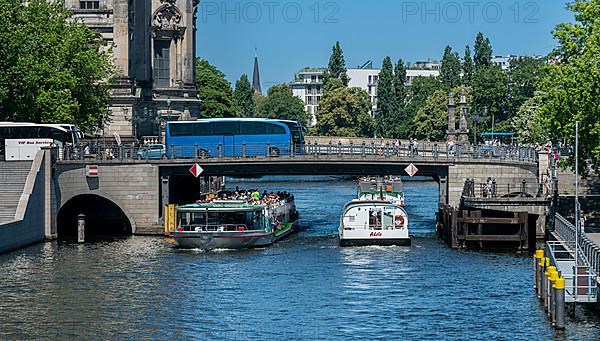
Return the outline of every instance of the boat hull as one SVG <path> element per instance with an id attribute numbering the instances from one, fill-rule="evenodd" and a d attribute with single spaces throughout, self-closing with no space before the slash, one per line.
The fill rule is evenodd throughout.
<path id="1" fill-rule="evenodd" d="M 244 249 L 266 247 L 284 238 L 297 231 L 296 223 L 290 223 L 286 229 L 273 233 L 274 232 L 267 233 L 260 231 L 236 232 L 184 232 L 174 231 L 170 233 L 170 236 L 175 239 L 179 247 L 189 249 L 201 249 L 205 250 L 224 249 Z"/>
<path id="2" fill-rule="evenodd" d="M 340 246 L 344 247 L 363 246 L 411 246 L 411 239 L 409 238 L 405 239 L 401 239 L 397 238 L 389 239 L 382 238 L 380 239 L 340 239 Z"/>

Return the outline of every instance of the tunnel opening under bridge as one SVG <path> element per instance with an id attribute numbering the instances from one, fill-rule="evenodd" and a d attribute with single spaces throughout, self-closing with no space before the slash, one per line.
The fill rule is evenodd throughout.
<path id="1" fill-rule="evenodd" d="M 110 200 L 98 195 L 87 194 L 85 195 L 79 195 L 71 199 L 64 204 L 59 211 L 57 217 L 57 230 L 59 239 L 77 239 L 78 231 L 78 216 L 82 213 L 85 217 L 85 237 L 87 241 L 90 238 L 99 238 L 131 235 L 133 231 L 130 220 L 121 208 L 116 204 Z"/>

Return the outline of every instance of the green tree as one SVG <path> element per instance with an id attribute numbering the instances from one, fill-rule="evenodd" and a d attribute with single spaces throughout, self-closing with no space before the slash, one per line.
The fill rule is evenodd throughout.
<path id="1" fill-rule="evenodd" d="M 383 61 L 382 68 L 379 74 L 379 79 L 377 85 L 377 109 L 375 113 L 375 135 L 378 137 L 391 137 L 393 134 L 393 129 L 389 129 L 396 125 L 397 119 L 395 114 L 397 106 L 396 95 L 394 88 L 394 81 L 393 66 L 390 57 L 385 57 Z"/>
<path id="2" fill-rule="evenodd" d="M 406 119 L 406 92 L 407 92 L 405 84 L 406 82 L 406 68 L 403 60 L 401 58 L 397 63 L 395 67 L 394 74 L 394 89 L 396 96 L 396 120 L 394 123 L 393 133 L 394 131 L 394 137 L 400 137 L 402 129 L 402 124 Z"/>
<path id="3" fill-rule="evenodd" d="M 543 73 L 544 60 L 530 57 L 522 57 L 510 60 L 510 66 L 508 72 L 510 99 L 509 104 L 509 112 L 512 114 L 517 112 L 520 108 L 528 99 L 533 97 Z"/>
<path id="4" fill-rule="evenodd" d="M 247 74 L 243 74 L 237 82 L 236 82 L 234 91 L 233 92 L 233 97 L 238 113 L 242 117 L 251 117 L 255 116 L 255 111 L 254 92 L 248 78 Z"/>
<path id="5" fill-rule="evenodd" d="M 201 106 L 200 117 L 205 118 L 230 117 L 236 117 L 236 112 L 231 85 L 225 78 L 224 74 L 206 60 L 201 59 L 197 59 L 196 66 L 196 77 L 195 82 L 198 89 L 201 102 Z"/>
<path id="6" fill-rule="evenodd" d="M 445 50 L 441 64 L 440 79 L 443 84 L 448 88 L 452 88 L 460 84 L 460 74 L 461 70 L 460 59 L 459 55 L 455 52 L 453 52 L 451 47 L 447 46 Z"/>
<path id="7" fill-rule="evenodd" d="M 492 56 L 493 52 L 491 44 L 488 38 L 484 37 L 483 33 L 479 32 L 477 35 L 474 47 L 475 51 L 474 61 L 475 69 L 476 70 L 487 67 L 492 66 Z"/>
<path id="8" fill-rule="evenodd" d="M 339 41 L 332 47 L 332 53 L 330 57 L 328 66 L 324 73 L 324 85 L 326 86 L 328 82 L 332 79 L 336 78 L 341 80 L 344 86 L 347 86 L 349 82 L 349 79 L 347 75 L 347 71 L 342 49 L 341 49 Z"/>
<path id="9" fill-rule="evenodd" d="M 414 131 L 414 137 L 424 140 L 437 141 L 443 141 L 446 137 L 446 133 L 448 122 L 447 115 L 448 96 L 447 91 L 443 89 L 439 89 L 427 98 L 421 107 L 417 111 L 416 115 L 413 117 Z"/>
<path id="10" fill-rule="evenodd" d="M 557 25 L 553 33 L 559 44 L 550 55 L 556 60 L 556 65 L 550 65 L 539 85 L 539 91 L 536 95 L 536 100 L 539 100 L 538 114 L 544 118 L 544 126 L 553 142 L 565 142 L 569 145 L 574 146 L 575 138 L 575 122 L 579 121 L 579 137 L 580 171 L 583 175 L 588 172 L 590 167 L 597 172 L 600 168 L 600 106 L 598 105 L 600 96 L 600 43 L 600 0 L 576 0 L 567 7 L 575 14 L 574 22 L 564 23 Z M 572 156 L 568 162 L 569 166 L 574 166 L 575 161 Z"/>
<path id="11" fill-rule="evenodd" d="M 438 90 L 443 88 L 442 83 L 435 77 L 427 77 L 419 76 L 414 79 L 410 87 L 408 87 L 407 96 L 407 103 L 405 111 L 405 118 L 400 127 L 400 137 L 405 138 L 414 137 L 414 118 L 419 110 L 424 104 L 428 97 Z"/>
<path id="12" fill-rule="evenodd" d="M 516 140 L 521 143 L 541 143 L 546 141 L 549 137 L 544 127 L 544 121 L 538 109 L 540 105 L 540 97 L 532 97 L 525 101 L 518 110 L 515 116 L 511 118 L 510 122 L 511 130 L 516 132 Z"/>
<path id="13" fill-rule="evenodd" d="M 414 137 L 433 141 L 445 141 L 446 139 L 448 124 L 448 100 L 449 92 L 453 93 L 455 103 L 457 104 L 456 117 L 457 129 L 459 124 L 460 114 L 458 109 L 462 88 L 460 85 L 450 90 L 444 89 L 438 89 L 426 99 L 422 106 L 418 109 L 417 113 L 413 119 L 414 131 Z M 471 103 L 472 99 L 472 92 L 470 87 L 464 87 L 465 94 L 467 103 Z M 472 132 L 474 131 L 469 127 Z"/>
<path id="14" fill-rule="evenodd" d="M 107 110 L 109 91 L 107 81 L 113 74 L 109 55 L 97 33 L 86 26 L 69 19 L 70 12 L 64 8 L 62 2 L 51 2 L 40 0 L 28 1 L 26 5 L 19 0 L 5 0 L 0 3 L 0 16 L 4 19 L 0 31 L 0 121 L 28 121 L 44 123 L 75 123 L 83 130 L 91 132 L 108 122 L 110 114 Z"/>
<path id="15" fill-rule="evenodd" d="M 473 84 L 472 83 L 474 75 L 474 67 L 473 60 L 471 56 L 471 53 L 470 46 L 466 44 L 463 62 L 463 68 L 462 66 L 463 73 L 462 84 L 469 86 Z"/>
<path id="16" fill-rule="evenodd" d="M 374 123 L 369 113 L 371 109 L 371 104 L 369 96 L 367 92 L 357 87 L 349 88 L 340 86 L 332 89 L 328 92 L 324 94 L 318 115 L 318 121 L 316 129 L 317 133 L 326 136 L 373 137 L 373 131 Z"/>
<path id="17" fill-rule="evenodd" d="M 290 87 L 288 84 L 281 84 L 270 87 L 267 95 L 261 102 L 260 100 L 257 108 L 258 116 L 267 118 L 289 120 L 300 121 L 305 127 L 308 122 L 309 116 L 305 111 L 303 102 L 298 98 L 294 96 Z"/>
<path id="18" fill-rule="evenodd" d="M 495 125 L 509 118 L 508 106 L 509 92 L 508 75 L 498 66 L 489 66 L 476 71 L 473 83 L 473 110 L 482 111 L 487 107 L 490 117 L 494 117 Z M 491 119 L 489 125 L 491 128 Z"/>

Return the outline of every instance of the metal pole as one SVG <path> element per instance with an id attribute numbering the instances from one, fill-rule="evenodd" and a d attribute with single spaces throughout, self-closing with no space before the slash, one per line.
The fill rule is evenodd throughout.
<path id="1" fill-rule="evenodd" d="M 578 169 L 578 121 L 575 122 L 575 262 L 574 281 L 575 279 L 574 288 L 574 305 L 577 301 L 578 289 L 578 252 L 579 244 L 578 246 L 579 230 L 579 208 L 580 210 L 578 196 L 579 198 L 579 192 Z"/>
<path id="2" fill-rule="evenodd" d="M 556 280 L 555 287 L 555 301 L 556 305 L 555 310 L 555 321 L 556 319 L 555 328 L 558 329 L 565 329 L 565 280 L 562 276 Z"/>
<path id="3" fill-rule="evenodd" d="M 84 243 L 85 241 L 85 216 L 84 214 L 80 214 L 77 216 L 78 230 L 78 243 Z"/>

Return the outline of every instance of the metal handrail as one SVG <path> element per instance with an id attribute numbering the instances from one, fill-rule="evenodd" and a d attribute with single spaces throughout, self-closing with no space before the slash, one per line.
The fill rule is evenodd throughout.
<path id="1" fill-rule="evenodd" d="M 570 299 L 585 302 L 595 302 L 597 299 L 597 273 L 588 261 L 585 255 L 579 249 L 578 256 L 577 265 L 573 264 L 573 273 L 566 273 L 561 270 L 561 276 L 565 278 L 565 290 Z M 548 241 L 546 244 L 549 252 L 548 253 L 552 264 L 556 265 L 560 270 L 560 262 L 575 262 L 574 250 L 575 248 L 575 241 L 562 240 L 560 241 Z M 588 274 L 575 274 L 580 268 L 588 269 Z M 585 278 L 586 285 L 580 284 L 581 280 Z"/>
<path id="2" fill-rule="evenodd" d="M 188 232 L 239 232 L 258 231 L 262 231 L 262 229 L 256 230 L 248 230 L 248 226 L 245 224 L 205 224 L 203 225 L 184 225 L 180 226 L 182 232 Z M 243 227 L 243 231 L 241 228 L 239 227 Z"/>
<path id="3" fill-rule="evenodd" d="M 238 158 L 270 158 L 275 157 L 316 158 L 327 156 L 342 158 L 358 158 L 391 159 L 403 157 L 408 157 L 416 159 L 426 159 L 454 161 L 459 160 L 508 160 L 537 163 L 537 152 L 532 147 L 499 147 L 463 146 L 457 145 L 449 151 L 443 143 L 419 143 L 415 148 L 405 144 L 399 146 L 391 143 L 379 144 L 372 142 L 368 143 L 355 144 L 351 142 L 347 144 L 337 143 L 306 143 L 300 146 L 289 144 L 272 144 L 266 143 L 252 144 L 240 143 L 233 145 L 225 145 L 221 144 L 209 146 L 194 145 L 186 146 L 166 146 L 164 152 L 156 151 L 148 153 L 145 146 L 133 144 L 126 145 L 102 144 L 97 144 L 92 148 L 86 148 L 82 145 L 65 150 L 64 160 L 124 160 L 139 159 L 144 160 L 165 158 L 170 159 Z"/>

